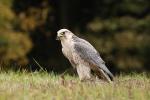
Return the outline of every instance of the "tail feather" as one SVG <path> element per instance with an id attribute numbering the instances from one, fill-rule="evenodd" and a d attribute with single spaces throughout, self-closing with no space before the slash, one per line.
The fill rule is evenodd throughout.
<path id="1" fill-rule="evenodd" d="M 111 83 L 113 81 L 111 77 L 101 69 L 96 70 L 94 71 L 96 75 L 99 79 L 103 79 L 108 82 Z"/>
<path id="2" fill-rule="evenodd" d="M 102 64 L 101 67 L 102 68 L 104 69 L 100 69 L 104 71 L 104 73 L 108 74 L 108 75 L 113 82 L 114 75 L 107 69 L 107 68 L 105 64 Z"/>
<path id="3" fill-rule="evenodd" d="M 105 80 L 109 82 L 110 84 L 112 81 L 108 75 L 101 69 L 100 70 Z"/>

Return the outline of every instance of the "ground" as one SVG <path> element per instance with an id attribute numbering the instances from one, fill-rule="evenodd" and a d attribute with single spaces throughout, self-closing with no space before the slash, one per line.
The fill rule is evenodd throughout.
<path id="1" fill-rule="evenodd" d="M 110 84 L 102 82 L 95 82 L 97 83 L 91 82 L 80 82 L 78 78 L 74 76 L 64 75 L 66 76 L 62 77 L 59 75 L 55 75 L 54 73 L 40 72 L 34 72 L 30 73 L 26 72 L 13 72 L 9 71 L 11 72 L 0 72 L 0 100 L 52 100 L 149 100 L 150 96 L 150 78 L 147 77 L 146 74 L 140 74 L 120 75 L 115 77 L 115 82 Z"/>

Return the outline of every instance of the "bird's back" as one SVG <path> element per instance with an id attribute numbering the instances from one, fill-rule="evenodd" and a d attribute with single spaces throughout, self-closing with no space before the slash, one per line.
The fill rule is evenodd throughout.
<path id="1" fill-rule="evenodd" d="M 92 66 L 92 69 L 96 69 L 101 68 L 103 70 L 112 77 L 114 76 L 112 74 L 105 65 L 105 63 L 100 56 L 96 49 L 87 41 L 83 39 L 79 38 L 76 36 L 74 38 L 74 43 L 75 41 L 74 46 L 74 47 L 79 56 L 84 60 L 94 66 L 93 68 Z"/>

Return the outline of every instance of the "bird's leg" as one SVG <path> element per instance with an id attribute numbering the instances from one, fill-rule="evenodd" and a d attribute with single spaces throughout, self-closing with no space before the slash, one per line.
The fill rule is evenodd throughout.
<path id="1" fill-rule="evenodd" d="M 84 65 L 80 65 L 75 68 L 77 68 L 77 72 L 80 80 L 83 81 L 90 80 L 92 78 L 91 69 L 88 67 Z"/>
<path id="2" fill-rule="evenodd" d="M 72 61 L 74 60 L 69 60 L 71 64 L 74 69 L 76 68 L 76 64 Z"/>

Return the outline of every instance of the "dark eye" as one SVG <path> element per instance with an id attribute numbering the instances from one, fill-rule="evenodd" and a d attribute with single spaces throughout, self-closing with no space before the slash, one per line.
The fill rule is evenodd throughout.
<path id="1" fill-rule="evenodd" d="M 66 34 L 64 33 L 66 32 L 62 32 L 62 35 Z"/>

